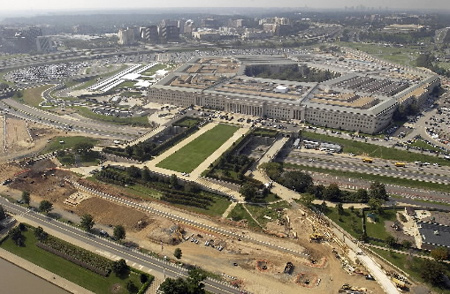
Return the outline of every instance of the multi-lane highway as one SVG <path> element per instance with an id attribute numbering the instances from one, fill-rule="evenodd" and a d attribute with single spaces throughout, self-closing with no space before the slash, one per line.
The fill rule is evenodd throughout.
<path id="1" fill-rule="evenodd" d="M 44 124 L 57 128 L 76 131 L 80 132 L 100 135 L 125 140 L 131 140 L 137 138 L 139 134 L 148 130 L 149 129 L 127 126 L 122 126 L 119 128 L 113 124 L 107 124 L 87 119 L 81 120 L 60 116 L 46 111 L 22 104 L 12 99 L 8 98 L 2 100 L 0 103 L 0 109 L 8 113 L 13 116 L 27 120 L 29 120 Z"/>
<path id="2" fill-rule="evenodd" d="M 450 184 L 450 169 L 447 167 L 442 167 L 430 165 L 421 167 L 417 166 L 413 163 L 407 163 L 406 167 L 395 167 L 395 163 L 391 161 L 376 159 L 374 163 L 363 163 L 359 157 L 345 157 L 338 155 L 330 155 L 319 153 L 302 152 L 298 150 L 293 150 L 285 160 L 287 162 L 311 166 L 362 173 L 369 174 L 373 174 L 391 177 L 408 179 L 420 181 L 446 184 Z"/>
<path id="3" fill-rule="evenodd" d="M 155 271 L 163 274 L 167 277 L 175 278 L 178 277 L 187 277 L 188 271 L 180 266 L 174 264 L 142 253 L 136 250 L 131 249 L 97 236 L 91 234 L 69 225 L 55 220 L 26 208 L 10 202 L 6 199 L 0 196 L 0 203 L 6 210 L 40 226 L 46 230 L 51 230 L 57 232 L 59 236 L 66 236 L 77 240 L 84 243 L 89 246 L 96 248 L 96 251 L 106 253 L 117 258 L 122 258 L 126 260 L 128 264 L 134 264 L 134 266 L 149 272 Z M 226 283 L 212 279 L 208 279 L 204 281 L 206 290 L 213 293 L 226 294 L 235 294 L 242 293 L 242 291 Z"/>

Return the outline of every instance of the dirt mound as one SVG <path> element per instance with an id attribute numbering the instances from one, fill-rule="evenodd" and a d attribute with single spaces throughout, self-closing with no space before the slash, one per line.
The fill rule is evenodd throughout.
<path id="1" fill-rule="evenodd" d="M 21 191 L 29 191 L 31 194 L 31 198 L 36 197 L 37 202 L 43 199 L 48 200 L 54 203 L 62 203 L 70 195 L 77 191 L 76 189 L 65 180 L 72 177 L 72 173 L 62 170 L 56 169 L 54 163 L 50 160 L 43 160 L 25 167 L 20 171 L 15 173 L 14 181 L 10 185 L 10 187 Z"/>
<path id="2" fill-rule="evenodd" d="M 108 224 L 113 226 L 118 225 L 122 225 L 128 230 L 137 230 L 138 223 L 141 222 L 149 223 L 148 216 L 144 213 L 131 208 L 119 205 L 97 197 L 93 197 L 83 201 L 74 208 L 72 208 L 78 215 L 89 214 L 93 215 L 95 222 L 99 223 Z"/>

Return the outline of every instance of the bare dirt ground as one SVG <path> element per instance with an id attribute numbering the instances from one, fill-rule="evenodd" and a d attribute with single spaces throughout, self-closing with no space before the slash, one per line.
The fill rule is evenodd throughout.
<path id="1" fill-rule="evenodd" d="M 28 124 L 26 121 L 12 118 L 6 117 L 6 136 L 5 140 L 6 144 L 6 151 L 11 150 L 17 150 L 31 148 L 33 145 L 33 140 L 28 132 Z"/>
<path id="2" fill-rule="evenodd" d="M 332 251 L 337 244 L 327 242 L 323 243 L 309 243 L 309 234 L 313 232 L 313 217 L 298 208 L 292 208 L 286 212 L 290 219 L 290 230 L 297 232 L 298 238 L 278 238 L 244 228 L 235 226 L 234 222 L 184 211 L 155 201 L 147 202 L 149 206 L 180 215 L 205 224 L 209 224 L 291 249 L 308 252 L 317 262 L 313 264 L 306 258 L 295 257 L 289 254 L 235 238 L 230 238 L 181 223 L 176 223 L 165 218 L 150 214 L 94 197 L 88 198 L 76 206 L 67 205 L 63 201 L 77 190 L 64 179 L 80 181 L 78 177 L 64 170 L 55 169 L 55 164 L 47 159 L 30 166 L 22 167 L 17 165 L 7 164 L 0 165 L 1 178 L 15 178 L 14 182 L 9 185 L 8 189 L 20 191 L 30 191 L 32 200 L 37 201 L 44 199 L 52 201 L 55 207 L 81 215 L 88 213 L 94 216 L 95 222 L 107 226 L 123 224 L 127 232 L 127 240 L 137 244 L 141 247 L 172 258 L 175 248 L 180 247 L 183 254 L 181 262 L 197 265 L 222 277 L 232 283 L 240 285 L 245 289 L 254 293 L 302 293 L 307 292 L 324 294 L 335 293 L 345 283 L 355 286 L 367 288 L 370 293 L 383 293 L 376 282 L 368 281 L 361 275 L 351 275 L 342 269 L 342 258 L 337 259 Z M 90 186 L 110 194 L 127 197 L 123 190 L 104 184 L 90 182 Z M 294 271 L 290 274 L 282 273 L 288 260 L 294 264 Z M 278 229 L 285 230 L 275 222 L 268 225 L 273 230 Z M 199 242 L 193 242 L 184 240 L 191 236 Z M 337 248 L 341 256 L 345 256 L 343 251 Z M 265 263 L 265 268 L 260 268 L 261 261 Z M 205 246 L 207 240 L 214 246 Z M 217 246 L 222 246 L 224 250 L 218 251 Z M 87 180 L 81 180 L 85 185 Z"/>
<path id="3" fill-rule="evenodd" d="M 71 135 L 51 128 L 47 126 L 32 122 L 27 122 L 25 121 L 7 116 L 2 119 L 6 119 L 5 128 L 3 126 L 3 121 L 1 121 L 0 134 L 0 141 L 2 142 L 0 152 L 0 162 L 5 162 L 16 157 L 25 156 L 38 152 L 44 148 L 48 141 L 50 139 L 56 136 L 67 135 Z"/>
<path id="4" fill-rule="evenodd" d="M 128 233 L 134 230 L 138 230 L 138 223 L 148 223 L 150 220 L 148 216 L 144 213 L 131 208 L 118 205 L 96 197 L 93 197 L 81 202 L 78 206 L 72 208 L 73 211 L 79 215 L 90 214 L 94 216 L 95 222 L 113 226 L 118 225 L 123 225 Z M 71 207 L 70 205 L 65 207 Z"/>
<path id="5" fill-rule="evenodd" d="M 76 191 L 78 191 L 64 179 L 72 178 L 72 174 L 62 170 L 56 169 L 56 165 L 50 160 L 44 160 L 32 166 L 23 166 L 18 173 L 15 173 L 13 182 L 9 184 L 9 188 L 21 191 L 29 191 L 33 200 L 36 201 L 47 200 L 53 203 L 62 205 L 65 199 Z"/>

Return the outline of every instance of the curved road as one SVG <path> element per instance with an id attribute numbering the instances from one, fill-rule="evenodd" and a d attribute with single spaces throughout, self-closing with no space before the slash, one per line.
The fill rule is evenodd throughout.
<path id="1" fill-rule="evenodd" d="M 0 107 L 3 111 L 12 115 L 26 120 L 30 120 L 57 128 L 82 132 L 87 133 L 109 136 L 116 138 L 129 140 L 137 138 L 140 132 L 146 132 L 148 129 L 125 126 L 110 125 L 91 120 L 90 119 L 82 120 L 73 119 L 53 114 L 49 112 L 22 104 L 12 99 L 8 98 L 6 99 L 2 99 L 0 103 Z"/>

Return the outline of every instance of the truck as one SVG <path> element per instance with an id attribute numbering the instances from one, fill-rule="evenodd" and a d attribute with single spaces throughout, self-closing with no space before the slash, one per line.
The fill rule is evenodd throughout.
<path id="1" fill-rule="evenodd" d="M 406 167 L 406 164 L 403 162 L 395 162 L 394 166 L 395 165 L 397 167 Z"/>
<path id="2" fill-rule="evenodd" d="M 372 163 L 373 161 L 373 159 L 368 157 L 364 157 L 363 159 L 362 157 L 362 161 L 365 163 Z"/>
<path id="3" fill-rule="evenodd" d="M 401 281 L 396 278 L 392 278 L 392 280 L 396 287 L 402 290 L 406 290 L 408 288 L 405 282 Z"/>

